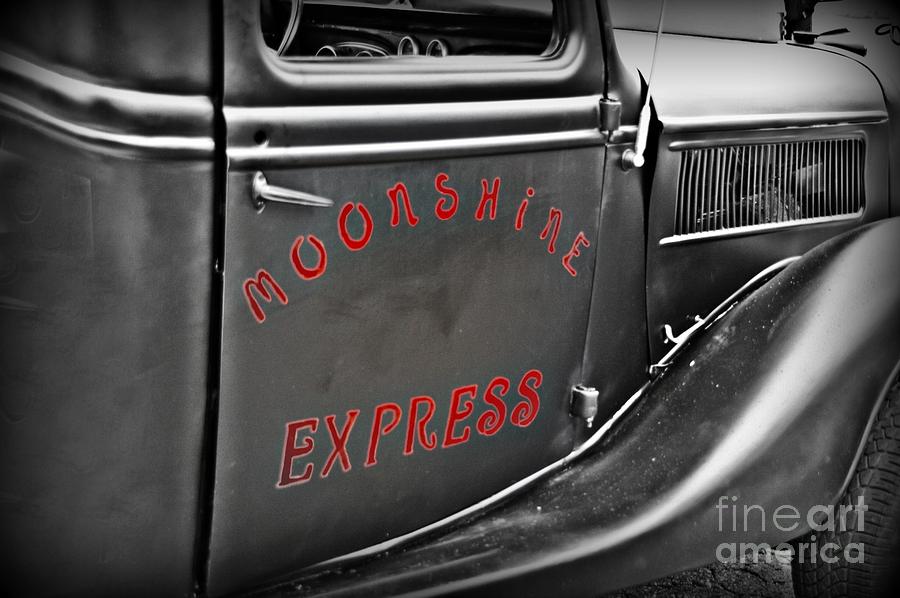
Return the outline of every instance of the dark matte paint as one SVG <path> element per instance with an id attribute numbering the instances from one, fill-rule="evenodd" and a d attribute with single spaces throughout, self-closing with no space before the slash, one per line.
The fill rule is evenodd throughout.
<path id="1" fill-rule="evenodd" d="M 206 403 L 210 307 L 213 174 L 209 3 L 190 0 L 149 2 L 98 1 L 73 3 L 2 2 L 0 92 L 49 117 L 34 119 L 3 104 L 0 114 L 0 404 L 0 525 L 3 541 L 0 585 L 5 595 L 191 595 L 194 590 L 203 424 Z M 187 136 L 198 143 L 187 151 L 168 145 L 167 136 Z M 167 43 L 160 45 L 160 26 L 165 23 Z M 71 124 L 84 128 L 73 133 L 64 128 Z"/>
<path id="2" fill-rule="evenodd" d="M 231 159 L 227 199 L 222 368 L 215 488 L 208 588 L 213 595 L 248 588 L 314 563 L 412 531 L 486 497 L 571 451 L 579 424 L 569 416 L 569 388 L 581 381 L 589 309 L 595 310 L 592 338 L 616 338 L 604 355 L 612 392 L 634 384 L 646 367 L 646 353 L 632 350 L 621 332 L 643 335 L 643 294 L 640 270 L 613 293 L 606 289 L 592 301 L 595 252 L 634 249 L 634 264 L 641 264 L 642 214 L 635 214 L 628 229 L 615 230 L 611 214 L 603 224 L 608 233 L 598 236 L 605 157 L 602 135 L 541 152 L 526 144 L 475 158 L 465 149 L 430 153 L 428 160 L 393 156 L 391 142 L 498 136 L 597 129 L 597 104 L 537 108 L 527 102 L 504 104 L 504 113 L 484 100 L 600 96 L 603 68 L 595 4 L 577 1 L 566 8 L 573 31 L 560 55 L 545 60 L 508 57 L 432 61 L 380 60 L 367 66 L 333 62 L 322 75 L 326 63 L 275 63 L 259 37 L 255 8 L 236 4 L 227 6 L 225 108 Z M 493 438 L 476 434 L 464 445 L 401 457 L 404 425 L 380 445 L 378 466 L 362 467 L 375 406 L 388 400 L 406 406 L 417 393 L 434 397 L 438 407 L 432 426 L 442 432 L 452 388 L 466 384 L 484 385 L 500 374 L 515 382 L 531 367 L 544 372 L 541 414 L 527 430 L 508 425 Z M 276 490 L 287 421 L 344 412 L 362 409 L 348 449 L 354 469 Z M 326 209 L 271 205 L 258 214 L 250 202 L 250 178 L 259 167 L 273 184 L 335 199 L 335 207 Z M 365 203 L 376 225 L 370 245 L 354 254 L 337 237 L 337 214 L 346 201 Z M 264 267 L 289 294 L 289 305 L 265 304 L 266 321 L 259 325 L 251 316 L 240 285 Z M 304 282 L 291 270 L 290 247 L 300 234 L 318 236 L 328 249 L 328 269 L 321 279 Z M 458 214 L 444 223 L 434 217 L 434 177 L 445 171 L 462 198 Z M 391 227 L 387 189 L 400 180 L 407 185 L 419 225 Z M 503 179 L 496 222 L 474 220 L 482 180 Z M 370 112 L 334 110 L 323 124 L 304 113 L 304 105 L 377 104 L 386 100 L 402 103 Z M 551 206 L 563 210 L 563 219 L 555 254 L 538 238 Z M 580 230 L 592 243 L 574 263 L 580 275 L 572 278 L 560 262 Z M 321 155 L 304 160 L 271 159 L 280 147 L 320 149 Z M 515 212 L 529 185 L 535 187 L 522 232 L 514 229 Z M 357 147 L 382 143 L 383 153 L 331 155 L 329 145 Z M 317 434 L 316 475 L 331 447 L 324 424 Z M 453 108 L 450 120 L 428 102 L 470 101 L 471 111 Z M 267 146 L 253 159 L 253 135 L 259 129 L 267 134 Z M 618 319 L 603 318 L 602 310 L 616 311 Z M 484 410 L 479 398 L 472 420 Z M 619 308 L 621 294 L 632 302 Z"/>
<path id="3" fill-rule="evenodd" d="M 664 130 L 658 142 L 657 160 L 650 206 L 650 226 L 647 243 L 648 328 L 650 335 L 651 361 L 657 362 L 672 346 L 665 341 L 664 324 L 670 324 L 677 335 L 694 324 L 694 315 L 704 315 L 753 275 L 782 258 L 801 254 L 829 238 L 867 223 L 886 218 L 889 214 L 888 195 L 887 129 L 883 124 L 804 127 L 779 131 L 748 131 L 725 134 L 704 132 L 668 134 Z M 662 245 L 661 241 L 673 234 L 681 153 L 670 148 L 677 143 L 726 144 L 738 145 L 862 136 L 866 144 L 865 195 L 865 212 L 856 220 L 800 226 L 792 228 L 683 243 Z"/>
<path id="4" fill-rule="evenodd" d="M 211 594 L 244 588 L 311 564 L 413 530 L 463 508 L 511 484 L 573 449 L 573 421 L 569 415 L 569 388 L 579 382 L 593 275 L 594 245 L 572 262 L 581 273 L 573 278 L 560 263 L 579 231 L 596 240 L 604 149 L 583 149 L 475 158 L 267 171 L 271 183 L 336 199 L 333 208 L 307 208 L 271 204 L 258 214 L 250 202 L 249 173 L 231 173 L 227 200 L 222 369 L 209 586 Z M 474 421 L 486 409 L 479 395 L 473 415 L 456 428 L 473 425 L 468 443 L 401 456 L 410 398 L 422 394 L 434 397 L 438 408 L 429 428 L 442 437 L 453 387 L 477 383 L 480 394 L 494 376 L 505 376 L 515 385 L 505 400 L 510 409 L 520 400 L 514 387 L 524 373 L 533 368 L 543 372 L 540 415 L 527 429 L 507 425 L 492 438 L 475 432 Z M 352 470 L 318 477 L 331 445 L 322 421 L 312 459 L 298 459 L 297 472 L 308 462 L 316 463 L 314 480 L 276 490 L 287 421 L 337 414 L 340 426 L 348 409 L 362 410 L 348 445 Z M 375 228 L 368 246 L 351 253 L 338 238 L 338 212 L 347 201 L 362 202 L 371 213 Z M 247 305 L 241 284 L 264 267 L 288 294 L 289 304 L 263 303 L 267 320 L 257 324 Z M 327 269 L 320 279 L 302 281 L 291 267 L 291 247 L 297 235 L 315 235 L 328 249 Z M 395 401 L 405 409 L 401 426 L 381 442 L 375 467 L 363 467 L 376 404 Z M 458 212 L 451 220 L 439 221 L 434 214 L 434 176 L 444 171 L 461 196 Z M 385 191 L 399 181 L 406 183 L 419 224 L 390 227 L 391 207 Z M 496 221 L 473 218 L 481 192 L 480 179 L 502 178 Z M 563 217 L 555 254 L 539 236 L 551 206 L 562 209 Z M 536 188 L 521 231 L 514 230 L 516 211 L 528 185 Z M 318 259 L 306 243 L 300 253 L 308 264 Z M 359 235 L 359 215 L 352 215 L 353 235 Z"/>
<path id="5" fill-rule="evenodd" d="M 4 501 L 0 511 L 10 549 L 2 570 L 3 585 L 29 593 L 189 594 L 195 586 L 191 568 L 195 546 L 203 553 L 206 537 L 195 538 L 200 497 L 201 437 L 206 398 L 212 257 L 213 156 L 208 152 L 103 145 L 5 112 L 0 117 L 0 166 L 6 187 L 0 205 Z M 369 588 L 403 590 L 495 569 L 535 566 L 511 591 L 544 593 L 558 590 L 543 566 L 556 563 L 531 557 L 536 546 L 565 561 L 558 570 L 572 585 L 563 590 L 597 592 L 695 564 L 711 549 L 708 531 L 698 533 L 694 522 L 711 520 L 712 506 L 702 501 L 725 488 L 744 488 L 748 500 L 831 501 L 896 351 L 896 305 L 840 305 L 874 268 L 851 267 L 877 241 L 834 242 L 793 271 L 799 282 L 754 295 L 795 311 L 799 320 L 784 320 L 757 298 L 725 321 L 760 329 L 742 338 L 726 336 L 727 344 L 696 343 L 599 452 L 516 502 L 431 546 L 347 576 L 340 587 L 381 579 Z M 93 1 L 88 10 L 57 6 L 51 14 L 34 12 L 36 4 L 3 3 L 2 51 L 95 87 L 45 77 L 4 77 L 3 90 L 68 123 L 88 124 L 113 134 L 212 137 L 212 18 L 206 1 L 151 3 Z M 260 53 L 255 2 L 225 3 L 228 104 L 232 106 L 476 101 L 594 94 L 603 89 L 623 102 L 623 124 L 634 124 L 638 79 L 607 40 L 605 66 L 596 65 L 602 47 L 594 2 L 569 2 L 562 18 L 583 28 L 570 36 L 558 57 L 513 59 L 499 69 L 477 59 L 450 58 L 437 69 L 400 60 L 380 66 L 372 76 L 348 64 L 333 77 L 320 67 L 284 66 Z M 644 340 L 614 356 L 628 336 L 609 334 L 611 346 L 597 348 L 607 326 L 623 313 L 623 329 L 642 330 L 633 276 L 621 292 L 596 285 L 614 263 L 600 255 L 586 341 L 579 331 L 574 341 L 585 347 L 584 374 L 603 388 L 622 388 L 641 378 L 633 361 L 646 351 Z M 617 213 L 627 218 L 622 235 L 636 235 L 639 177 L 618 173 L 612 148 L 600 207 L 598 250 L 637 251 L 634 238 L 609 239 L 602 230 L 617 230 Z M 759 415 L 773 427 L 754 436 L 757 451 L 709 461 L 710 452 L 734 441 L 735 415 Z M 705 463 L 732 482 L 695 487 L 690 502 L 682 494 L 642 501 L 698 480 L 690 466 Z M 779 364 L 787 357 L 808 385 L 761 391 L 762 383 L 780 385 Z M 645 539 L 617 534 L 626 520 L 654 523 Z M 245 201 L 250 172 L 231 174 L 235 201 Z M 896 223 L 876 227 L 861 239 L 897 239 Z M 799 443 L 798 462 L 773 449 L 792 439 Z M 782 246 L 787 253 L 813 244 L 817 231 Z M 795 485 L 773 488 L 772 462 Z M 603 164 L 603 149 L 570 150 Z M 711 389 L 726 379 L 731 390 L 726 402 Z M 159 52 L 157 23 L 166 22 L 165 52 Z M 819 258 L 846 243 L 830 266 Z M 872 107 L 872 96 L 856 97 L 854 107 Z M 724 294 L 733 289 L 732 277 L 718 279 Z M 696 96 L 674 94 L 698 111 Z M 691 354 L 704 362 L 703 368 L 687 368 Z M 528 163 L 525 155 L 506 157 L 510 164 Z M 818 307 L 833 315 L 810 320 Z M 39 27 L 16 26 L 23 16 Z"/>
<path id="6" fill-rule="evenodd" d="M 76 594 L 91 595 L 160 593 L 187 596 L 192 590 L 202 431 L 208 359 L 212 169 L 211 162 L 124 158 L 39 130 L 31 123 L 1 116 L 0 161 L 5 188 L 0 196 L 0 253 L 3 263 L 0 278 L 0 371 L 2 416 L 0 420 L 0 526 L 3 530 L 2 586 L 27 595 Z"/>
<path id="7" fill-rule="evenodd" d="M 646 322 L 645 256 L 644 244 L 645 213 L 639 198 L 645 195 L 644 171 L 635 170 L 625 173 L 621 171 L 621 153 L 631 145 L 609 145 L 607 149 L 604 180 L 604 190 L 600 213 L 600 229 L 597 241 L 597 252 L 591 308 L 583 359 L 583 384 L 597 388 L 599 392 L 599 403 L 594 425 L 599 425 L 615 412 L 616 408 L 647 380 L 648 352 Z"/>
<path id="8" fill-rule="evenodd" d="M 751 525 L 748 533 L 732 533 L 727 514 L 720 532 L 716 504 L 720 496 L 737 496 L 737 505 L 760 505 L 770 517 L 779 505 L 792 505 L 805 514 L 812 506 L 833 504 L 845 486 L 879 402 L 897 378 L 900 351 L 900 286 L 894 259 L 900 252 L 900 219 L 891 219 L 846 233 L 819 246 L 740 303 L 694 340 L 606 439 L 581 460 L 470 523 L 379 558 L 313 574 L 276 590 L 277 595 L 509 595 L 513 596 L 596 595 L 709 562 L 721 542 L 785 542 L 805 531 L 806 526 L 787 532 L 773 530 L 770 518 L 765 533 Z"/>
<path id="9" fill-rule="evenodd" d="M 210 38 L 214 29 L 208 0 L 80 0 L 76 2 L 33 2 L 29 0 L 5 0 L 0 6 L 0 47 L 61 74 L 83 81 L 124 89 L 133 89 L 146 92 L 185 95 L 210 95 L 213 75 Z M 160 38 L 160 31 L 165 31 L 164 44 Z"/>
<path id="10" fill-rule="evenodd" d="M 669 323 L 677 334 L 693 325 L 695 315 L 704 315 L 757 272 L 784 257 L 799 255 L 836 234 L 889 216 L 889 167 L 890 145 L 885 102 L 876 78 L 853 59 L 807 48 L 771 43 L 753 43 L 665 34 L 661 38 L 651 93 L 660 133 L 649 141 L 656 149 L 649 209 L 647 241 L 647 320 L 651 362 L 657 362 L 672 346 L 665 342 L 664 325 Z M 660 241 L 673 234 L 681 146 L 701 147 L 823 139 L 837 137 L 862 137 L 866 143 L 865 212 L 859 220 L 809 226 L 672 245 L 660 245 Z M 655 35 L 646 32 L 615 30 L 618 49 L 632 76 L 648 77 Z"/>

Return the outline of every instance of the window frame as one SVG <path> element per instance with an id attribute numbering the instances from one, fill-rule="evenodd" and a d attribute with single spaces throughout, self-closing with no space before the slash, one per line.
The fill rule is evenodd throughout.
<path id="1" fill-rule="evenodd" d="M 260 26 L 259 2 L 225 3 L 224 22 L 224 102 L 228 106 L 338 105 L 523 99 L 595 94 L 603 89 L 601 25 L 595 0 L 555 0 L 554 52 L 544 55 L 480 56 L 450 56 L 435 60 L 424 60 L 419 57 L 396 57 L 389 60 L 340 60 L 316 58 L 285 59 L 272 52 L 264 42 Z"/>

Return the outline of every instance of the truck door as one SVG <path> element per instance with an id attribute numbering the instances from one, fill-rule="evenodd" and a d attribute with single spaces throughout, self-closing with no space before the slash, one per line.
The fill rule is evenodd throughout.
<path id="1" fill-rule="evenodd" d="M 569 412 L 571 386 L 580 381 L 593 280 L 605 149 L 597 118 L 604 69 L 594 1 L 353 2 L 311 1 L 224 3 L 223 109 L 226 151 L 221 359 L 208 587 L 212 595 L 236 591 L 416 530 L 482 500 L 571 451 L 577 430 Z"/>

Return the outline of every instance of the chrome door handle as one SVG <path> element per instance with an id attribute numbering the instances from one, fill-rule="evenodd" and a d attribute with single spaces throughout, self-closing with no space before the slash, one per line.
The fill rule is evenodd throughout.
<path id="1" fill-rule="evenodd" d="M 268 184 L 266 177 L 262 172 L 257 172 L 253 178 L 251 190 L 251 198 L 254 205 L 257 210 L 264 208 L 267 201 L 294 205 L 316 207 L 330 207 L 334 205 L 334 201 L 330 199 L 304 192 Z"/>

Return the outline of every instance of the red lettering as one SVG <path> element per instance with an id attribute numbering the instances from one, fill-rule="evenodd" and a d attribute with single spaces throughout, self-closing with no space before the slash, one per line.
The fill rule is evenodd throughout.
<path id="1" fill-rule="evenodd" d="M 477 425 L 477 429 L 480 434 L 487 436 L 491 436 L 497 433 L 503 425 L 506 415 L 506 405 L 502 398 L 510 390 L 510 381 L 504 377 L 496 377 L 489 384 L 485 390 L 483 401 L 494 409 L 485 412 L 478 418 Z M 499 395 L 495 390 L 500 390 Z"/>
<path id="2" fill-rule="evenodd" d="M 402 409 L 395 403 L 385 403 L 377 406 L 375 410 L 375 415 L 371 431 L 365 467 L 371 467 L 377 463 L 377 450 L 380 437 L 385 436 L 391 432 L 399 425 L 402 414 Z M 386 412 L 391 413 L 391 418 L 389 422 L 382 426 L 382 421 Z"/>
<path id="3" fill-rule="evenodd" d="M 488 189 L 488 181 L 485 179 L 481 179 L 482 193 L 475 215 L 475 219 L 481 221 L 484 217 L 484 213 L 489 200 L 491 204 L 489 220 L 494 220 L 496 216 L 496 212 L 501 180 L 498 176 L 492 180 L 490 192 Z"/>
<path id="4" fill-rule="evenodd" d="M 437 192 L 446 195 L 439 198 L 435 206 L 435 215 L 441 220 L 447 220 L 453 217 L 458 209 L 459 201 L 459 195 L 455 189 L 445 184 L 449 179 L 449 176 L 444 173 L 440 173 L 435 177 L 434 186 Z M 445 196 L 449 196 L 450 207 L 445 206 L 449 199 Z"/>
<path id="5" fill-rule="evenodd" d="M 556 242 L 560 227 L 562 218 L 562 213 L 560 210 L 551 207 L 549 213 L 548 219 L 546 224 L 540 235 L 541 240 L 546 239 L 549 234 L 550 238 L 548 244 L 548 252 L 552 254 L 555 252 L 555 242 Z M 552 234 L 550 232 L 551 222 L 555 222 Z"/>
<path id="6" fill-rule="evenodd" d="M 523 199 L 517 211 L 515 223 L 515 230 L 519 231 L 524 227 L 524 218 L 529 202 L 529 198 L 533 197 L 535 192 L 531 186 L 526 189 L 526 194 L 527 198 Z"/>
<path id="7" fill-rule="evenodd" d="M 562 263 L 565 269 L 569 272 L 571 276 L 576 277 L 578 272 L 571 266 L 571 261 L 573 258 L 581 255 L 580 250 L 580 246 L 586 247 L 590 247 L 590 243 L 583 232 L 579 232 L 571 248 L 562 259 Z"/>
<path id="8" fill-rule="evenodd" d="M 404 183 L 400 182 L 386 192 L 392 204 L 391 224 L 392 228 L 398 226 L 400 222 L 400 209 L 398 197 L 402 195 L 404 208 L 409 226 L 414 227 L 418 224 L 419 218 L 414 213 L 412 209 L 408 190 Z"/>
<path id="9" fill-rule="evenodd" d="M 474 408 L 472 400 L 467 399 L 462 402 L 463 407 L 460 411 L 460 400 L 465 394 L 473 398 L 477 395 L 477 385 L 469 385 L 456 388 L 452 391 L 450 409 L 446 425 L 442 448 L 447 448 L 459 444 L 467 442 L 470 435 L 470 430 L 468 425 L 464 426 L 461 435 L 457 436 L 454 433 L 454 429 L 457 423 L 467 418 L 472 412 Z"/>
<path id="10" fill-rule="evenodd" d="M 523 228 L 524 224 L 524 218 L 528 205 L 528 199 L 523 199 L 517 211 L 515 222 L 515 230 L 519 231 Z"/>
<path id="11" fill-rule="evenodd" d="M 255 278 L 248 278 L 243 284 L 243 288 L 246 300 L 254 317 L 258 323 L 265 322 L 266 316 L 258 301 L 251 291 L 255 289 L 261 298 L 267 302 L 271 302 L 273 299 L 272 295 L 263 283 L 267 283 L 282 304 L 287 306 L 288 302 L 287 295 L 266 270 L 261 269 L 257 273 Z"/>
<path id="12" fill-rule="evenodd" d="M 318 254 L 318 260 L 316 266 L 309 268 L 304 265 L 300 256 L 300 248 L 305 239 L 303 235 L 297 237 L 292 246 L 291 251 L 291 259 L 293 267 L 298 276 L 306 280 L 312 280 L 317 278 L 325 272 L 327 265 L 327 253 L 324 246 L 320 240 L 313 235 L 308 235 L 308 241 L 316 250 Z"/>
<path id="13" fill-rule="evenodd" d="M 436 433 L 433 431 L 427 433 L 425 427 L 434 415 L 436 405 L 434 400 L 428 396 L 418 396 L 412 398 L 410 402 L 409 417 L 403 454 L 408 455 L 412 454 L 413 450 L 414 439 L 417 437 L 420 445 L 427 450 L 430 451 L 436 447 L 437 443 Z M 426 404 L 427 408 L 424 416 L 420 417 L 418 411 L 419 405 Z"/>
<path id="14" fill-rule="evenodd" d="M 343 206 L 339 215 L 338 226 L 339 236 L 347 248 L 351 251 L 358 251 L 364 248 L 368 243 L 371 238 L 373 230 L 373 221 L 370 213 L 362 203 L 353 204 L 352 202 L 348 202 Z M 347 229 L 347 219 L 355 207 L 363 218 L 363 231 L 361 236 L 357 238 L 352 237 Z"/>
<path id="15" fill-rule="evenodd" d="M 311 452 L 314 447 L 314 439 L 307 435 L 300 446 L 296 446 L 296 438 L 299 431 L 307 428 L 313 433 L 317 432 L 318 418 L 313 418 L 289 422 L 286 426 L 286 432 L 282 460 L 282 465 L 278 483 L 275 488 L 282 488 L 306 482 L 312 477 L 313 463 L 307 463 L 301 474 L 296 476 L 292 475 L 293 464 L 294 460 Z"/>
<path id="16" fill-rule="evenodd" d="M 360 411 L 355 409 L 347 411 L 345 423 L 340 431 L 337 430 L 335 423 L 336 415 L 328 415 L 325 419 L 333 447 L 331 452 L 320 474 L 323 479 L 328 476 L 337 458 L 339 458 L 341 463 L 341 468 L 345 473 L 351 471 L 351 464 L 346 449 L 347 440 Z"/>
<path id="17" fill-rule="evenodd" d="M 540 406 L 540 399 L 537 390 L 542 384 L 542 373 L 538 370 L 530 370 L 523 375 L 518 386 L 518 393 L 525 400 L 517 404 L 514 408 L 511 415 L 511 423 L 516 426 L 521 427 L 526 427 L 531 424 L 536 417 Z"/>

